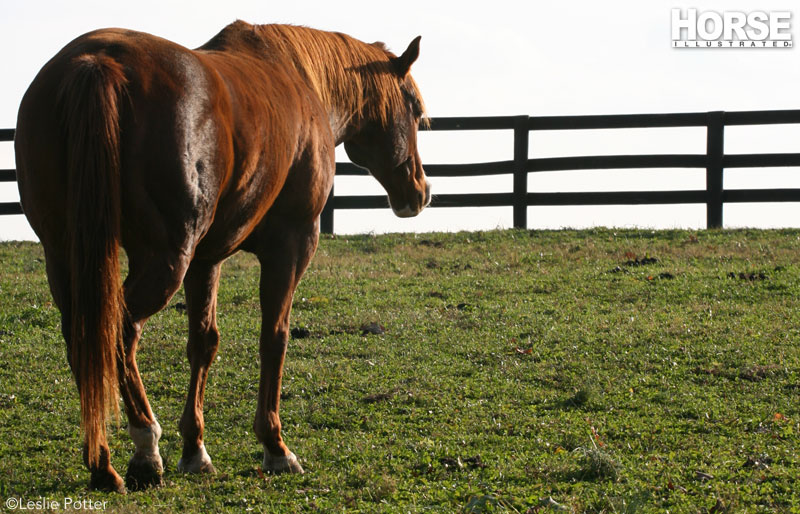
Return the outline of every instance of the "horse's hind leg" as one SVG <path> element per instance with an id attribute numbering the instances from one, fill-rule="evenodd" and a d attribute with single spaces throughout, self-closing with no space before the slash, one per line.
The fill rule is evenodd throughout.
<path id="1" fill-rule="evenodd" d="M 219 337 L 216 321 L 217 290 L 220 273 L 221 263 L 193 261 L 184 279 L 189 327 L 189 338 L 187 346 L 187 356 L 190 362 L 191 372 L 189 389 L 183 414 L 179 425 L 184 441 L 183 453 L 178 465 L 178 470 L 193 473 L 211 473 L 215 471 L 203 442 L 204 423 L 203 410 L 204 394 L 209 368 L 217 352 Z"/>
<path id="2" fill-rule="evenodd" d="M 136 353 L 143 326 L 147 319 L 164 308 L 179 287 L 188 266 L 188 258 L 180 253 L 141 256 L 129 251 L 130 271 L 124 284 L 125 300 L 128 313 L 126 317 L 124 336 L 125 359 L 124 374 L 120 376 L 120 389 L 129 423 L 129 433 L 135 445 L 135 451 L 129 462 L 126 477 L 127 487 L 134 490 L 160 485 L 163 471 L 163 464 L 159 451 L 158 444 L 162 431 L 149 403 L 137 366 Z"/>
<path id="3" fill-rule="evenodd" d="M 124 357 L 124 375 L 120 375 L 120 389 L 129 423 L 127 429 L 135 445 L 135 451 L 129 462 L 126 477 L 126 484 L 129 489 L 136 490 L 152 486 L 160 485 L 163 471 L 163 463 L 158 450 L 158 444 L 162 431 L 150 407 L 138 369 L 135 356 L 144 321 L 134 321 L 128 316 L 125 321 L 124 342 L 125 353 Z"/>
<path id="4" fill-rule="evenodd" d="M 71 347 L 71 323 L 69 275 L 64 251 L 56 245 L 50 244 L 48 240 L 42 239 L 46 255 L 46 267 L 49 285 L 55 302 L 61 313 L 61 329 L 66 345 L 68 362 L 72 364 Z M 88 465 L 88 455 L 84 444 L 84 460 L 90 472 L 90 490 L 125 492 L 123 480 L 110 463 L 110 453 L 107 441 L 103 440 L 100 444 L 100 455 L 97 463 L 93 465 Z"/>
<path id="5" fill-rule="evenodd" d="M 257 437 L 264 447 L 264 459 L 262 465 L 264 471 L 276 473 L 289 472 L 303 474 L 303 470 L 294 454 L 288 450 L 282 439 L 279 409 L 282 369 L 288 344 L 290 311 L 294 292 L 317 247 L 318 237 L 318 226 L 315 222 L 302 227 L 294 227 L 279 220 L 260 236 L 258 256 L 261 264 L 260 296 L 262 312 L 262 324 L 260 344 L 261 372 L 254 428 Z"/>

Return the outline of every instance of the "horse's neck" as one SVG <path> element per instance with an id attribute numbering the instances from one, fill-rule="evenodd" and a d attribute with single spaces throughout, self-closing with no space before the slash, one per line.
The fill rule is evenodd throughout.
<path id="1" fill-rule="evenodd" d="M 366 122 L 365 116 L 370 116 L 364 106 L 377 100 L 373 97 L 376 93 L 369 88 L 353 74 L 347 73 L 322 73 L 323 76 L 310 76 L 315 70 L 305 68 L 297 70 L 307 79 L 310 88 L 316 92 L 327 114 L 332 133 L 337 146 L 359 131 Z M 354 102 L 348 91 L 358 90 L 360 95 L 364 95 L 359 102 Z M 331 65 L 348 67 L 351 65 L 337 61 Z"/>
<path id="2" fill-rule="evenodd" d="M 342 113 L 333 108 L 328 108 L 328 118 L 334 139 L 337 146 L 346 140 L 353 132 L 350 121 L 351 116 Z"/>
<path id="3" fill-rule="evenodd" d="M 357 120 L 358 114 L 352 113 L 347 113 L 335 108 L 328 108 L 328 116 L 332 132 L 336 146 L 347 140 L 359 131 L 361 124 Z"/>
<path id="4" fill-rule="evenodd" d="M 361 106 L 355 106 L 336 93 L 324 95 L 317 89 L 318 96 L 327 114 L 332 133 L 337 146 L 359 131 L 364 122 Z M 325 78 L 314 78 L 309 85 L 313 90 L 319 87 L 325 87 L 331 90 L 345 90 L 352 87 L 361 87 L 361 84 L 335 84 L 327 83 Z M 371 98 L 364 98 L 363 102 L 370 102 Z M 345 78 L 341 80 L 349 80 Z"/>
<path id="5" fill-rule="evenodd" d="M 379 94 L 372 86 L 368 86 L 356 70 L 365 65 L 364 61 L 351 62 L 347 52 L 335 58 L 324 52 L 316 57 L 309 58 L 309 54 L 314 54 L 313 48 L 321 41 L 324 48 L 326 39 L 330 39 L 330 44 L 334 45 L 344 36 L 311 29 L 277 25 L 266 25 L 255 28 L 259 36 L 256 40 L 259 51 L 273 52 L 286 60 L 285 65 L 294 67 L 310 88 L 316 92 L 326 112 L 334 139 L 337 145 L 357 133 L 365 123 L 364 117 L 374 116 L 364 107 L 381 98 L 372 98 Z M 347 47 L 360 57 L 362 52 L 366 54 L 378 52 L 373 46 L 348 38 Z M 244 30 L 241 23 L 233 26 L 230 30 L 242 32 L 238 35 L 246 44 L 251 44 L 252 27 Z M 316 39 L 316 43 L 302 42 L 305 38 Z M 366 60 L 374 59 L 374 55 Z"/>

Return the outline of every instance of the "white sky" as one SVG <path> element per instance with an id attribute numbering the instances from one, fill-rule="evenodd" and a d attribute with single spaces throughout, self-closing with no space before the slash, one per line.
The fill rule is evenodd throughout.
<path id="1" fill-rule="evenodd" d="M 4 76 L 0 84 L 0 127 L 14 127 L 20 98 L 40 67 L 72 38 L 97 27 L 118 26 L 153 33 L 193 48 L 203 44 L 228 23 L 238 18 L 254 23 L 284 22 L 344 32 L 366 41 L 382 41 L 399 54 L 416 35 L 423 35 L 421 55 L 412 71 L 421 88 L 431 116 L 607 114 L 725 110 L 799 109 L 800 101 L 800 50 L 691 50 L 670 48 L 670 13 L 672 8 L 696 8 L 700 11 L 793 10 L 783 1 L 633 0 L 598 2 L 590 0 L 546 2 L 496 0 L 492 2 L 410 0 L 394 3 L 354 0 L 278 2 L 237 0 L 189 2 L 82 0 L 63 2 L 28 0 L 4 3 L 0 20 L 0 39 Z M 703 129 L 653 129 L 642 131 L 609 131 L 537 133 L 531 137 L 531 157 L 620 153 L 704 153 L 706 136 Z M 655 207 L 530 208 L 529 225 L 533 228 L 594 226 L 703 227 L 706 209 L 699 205 Z M 494 209 L 430 209 L 410 220 L 398 220 L 388 211 L 336 211 L 336 232 L 403 231 L 481 229 L 511 226 L 511 207 Z M 558 191 L 704 188 L 703 170 L 626 171 L 530 174 L 530 191 Z M 512 159 L 511 132 L 423 133 L 419 139 L 424 163 L 475 162 Z M 800 126 L 780 126 L 726 130 L 726 152 L 800 152 Z M 725 226 L 800 226 L 800 205 L 726 206 Z M 800 187 L 800 169 L 726 171 L 725 187 Z M 434 193 L 510 191 L 511 177 L 487 179 L 434 179 Z M 380 187 L 372 178 L 337 178 L 336 192 L 350 194 L 382 194 Z M 0 239 L 31 238 L 23 217 L 0 217 Z M 12 144 L 0 143 L 0 168 L 14 168 Z M 0 201 L 16 201 L 16 184 L 0 184 Z M 794 44 L 800 44 L 798 8 L 791 19 Z"/>

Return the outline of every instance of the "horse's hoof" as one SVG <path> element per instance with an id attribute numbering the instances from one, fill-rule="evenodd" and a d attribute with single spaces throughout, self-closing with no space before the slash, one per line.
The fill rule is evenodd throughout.
<path id="1" fill-rule="evenodd" d="M 179 472 L 199 474 L 210 474 L 217 473 L 203 444 L 201 444 L 198 450 L 195 454 L 188 458 L 184 456 L 180 460 L 177 467 Z"/>
<path id="2" fill-rule="evenodd" d="M 122 479 L 112 467 L 107 470 L 97 471 L 92 471 L 90 480 L 89 489 L 93 491 L 114 492 L 122 494 L 126 494 L 126 490 L 125 485 Z"/>
<path id="3" fill-rule="evenodd" d="M 303 474 L 304 470 L 299 463 L 297 457 L 291 452 L 285 456 L 274 456 L 265 451 L 264 458 L 262 465 L 262 471 L 275 474 L 286 473 L 294 473 Z"/>
<path id="4" fill-rule="evenodd" d="M 134 491 L 146 489 L 152 487 L 158 487 L 162 485 L 163 465 L 160 456 L 155 456 L 158 458 L 150 458 L 144 459 L 134 456 L 129 462 L 125 480 L 128 489 Z"/>

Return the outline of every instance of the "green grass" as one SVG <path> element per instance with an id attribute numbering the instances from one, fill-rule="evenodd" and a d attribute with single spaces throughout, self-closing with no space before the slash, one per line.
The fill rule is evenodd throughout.
<path id="1" fill-rule="evenodd" d="M 306 328 L 310 336 L 290 341 L 282 397 L 283 436 L 306 470 L 305 476 L 258 477 L 261 449 L 252 432 L 258 369 L 258 266 L 254 257 L 240 253 L 225 264 L 219 302 L 220 354 L 211 370 L 206 399 L 206 445 L 219 473 L 214 476 L 185 476 L 175 471 L 182 444 L 177 429 L 188 380 L 185 313 L 171 306 L 148 322 L 138 361 L 154 409 L 165 431 L 160 445 L 166 466 L 164 487 L 120 496 L 88 492 L 79 446 L 77 394 L 69 373 L 56 310 L 47 290 L 42 251 L 36 244 L 3 243 L 0 252 L 0 500 L 74 497 L 106 501 L 109 510 L 130 512 L 227 511 L 284 512 L 800 512 L 800 231 L 635 231 L 591 230 L 326 237 L 295 296 L 292 327 Z M 123 474 L 132 448 L 123 420 L 111 428 L 113 463 Z M 361 326 L 375 322 L 386 328 L 383 335 L 362 335 Z"/>

